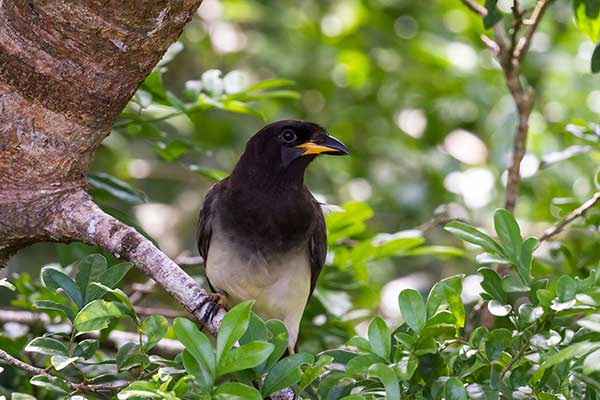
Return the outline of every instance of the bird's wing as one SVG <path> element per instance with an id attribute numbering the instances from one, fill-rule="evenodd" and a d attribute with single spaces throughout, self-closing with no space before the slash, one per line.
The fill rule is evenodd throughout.
<path id="1" fill-rule="evenodd" d="M 205 198 L 199 219 L 198 228 L 198 248 L 200 256 L 203 258 L 206 264 L 212 233 L 212 226 L 214 215 L 214 204 L 218 194 L 223 189 L 224 180 L 212 186 Z"/>
<path id="2" fill-rule="evenodd" d="M 324 264 L 327 252 L 327 235 L 325 221 L 320 205 L 316 200 L 314 204 L 316 212 L 316 219 L 317 221 L 313 232 L 309 241 L 309 256 L 311 272 L 311 282 L 309 299 L 313 292 L 317 282 L 317 280 Z"/>

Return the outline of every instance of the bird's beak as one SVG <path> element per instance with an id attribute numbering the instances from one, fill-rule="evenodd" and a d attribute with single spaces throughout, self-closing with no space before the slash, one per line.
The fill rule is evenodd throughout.
<path id="1" fill-rule="evenodd" d="M 296 148 L 302 149 L 303 151 L 302 155 L 320 154 L 339 155 L 347 155 L 350 153 L 346 146 L 340 141 L 332 136 L 325 134 L 318 134 L 309 141 L 296 146 Z"/>

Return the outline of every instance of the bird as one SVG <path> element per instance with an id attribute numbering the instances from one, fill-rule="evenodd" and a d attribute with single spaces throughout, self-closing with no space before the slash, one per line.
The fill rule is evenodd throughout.
<path id="1" fill-rule="evenodd" d="M 210 299 L 221 305 L 234 305 L 247 300 L 254 300 L 253 311 L 264 320 L 275 319 L 282 320 L 288 331 L 288 351 L 292 355 L 296 348 L 301 318 L 325 262 L 327 247 L 326 227 L 321 205 L 313 196 L 303 181 L 306 168 L 319 154 L 338 155 L 350 154 L 347 147 L 318 124 L 300 120 L 280 120 L 266 125 L 249 139 L 244 151 L 230 175 L 212 186 L 204 200 L 198 224 L 198 249 L 205 262 L 205 273 L 213 294 Z"/>

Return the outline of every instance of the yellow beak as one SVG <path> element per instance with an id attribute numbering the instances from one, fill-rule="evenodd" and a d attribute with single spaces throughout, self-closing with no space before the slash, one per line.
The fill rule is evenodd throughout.
<path id="1" fill-rule="evenodd" d="M 305 151 L 301 155 L 305 155 L 318 154 L 325 153 L 333 155 L 345 155 L 349 154 L 349 151 L 343 143 L 335 138 L 327 135 L 324 135 L 315 139 L 319 142 L 309 141 L 295 146 Z"/>

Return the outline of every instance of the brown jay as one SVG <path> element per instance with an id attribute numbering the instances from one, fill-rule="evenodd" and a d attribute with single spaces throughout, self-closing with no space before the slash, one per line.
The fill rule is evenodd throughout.
<path id="1" fill-rule="evenodd" d="M 303 182 L 305 169 L 318 154 L 349 155 L 348 149 L 317 124 L 298 120 L 282 120 L 267 125 L 252 137 L 230 176 L 215 184 L 206 195 L 198 226 L 198 249 L 205 262 L 206 275 L 212 289 L 232 304 L 251 299 L 255 300 L 254 311 L 264 319 L 280 319 L 288 329 L 290 352 L 296 344 L 301 317 L 314 288 L 325 260 L 327 249 L 325 220 L 320 206 Z"/>

